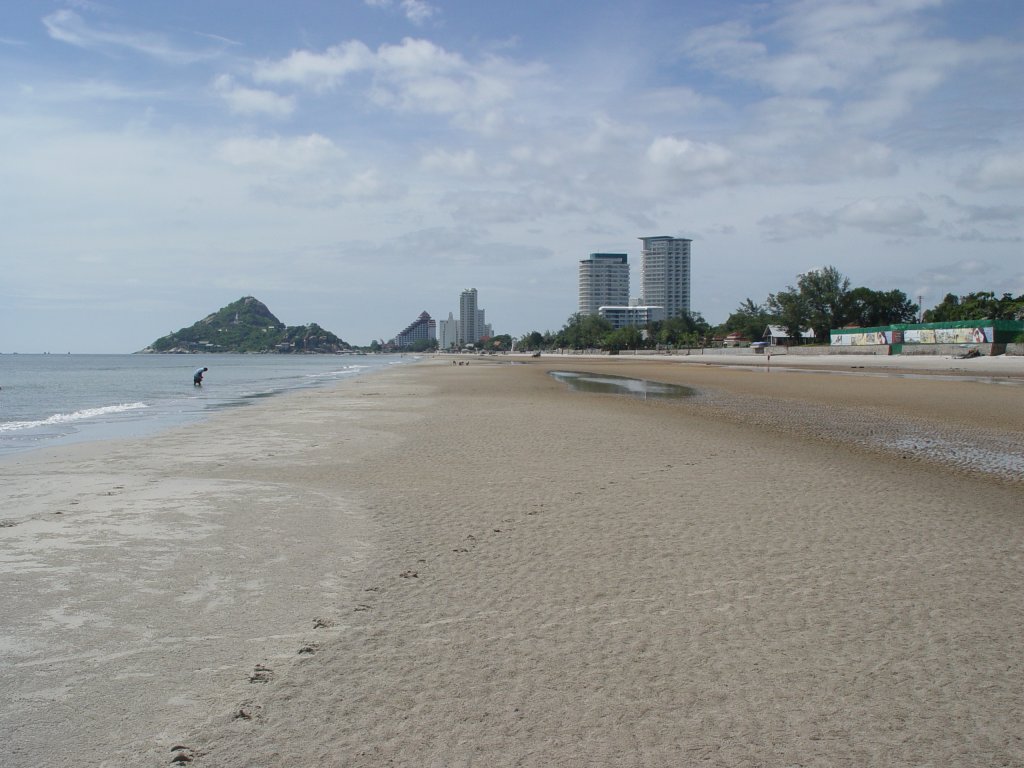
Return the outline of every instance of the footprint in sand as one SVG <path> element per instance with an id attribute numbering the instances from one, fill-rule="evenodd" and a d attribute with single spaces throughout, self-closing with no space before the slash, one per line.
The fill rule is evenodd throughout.
<path id="1" fill-rule="evenodd" d="M 249 683 L 267 683 L 272 679 L 273 673 L 271 668 L 261 664 L 257 664 L 249 678 Z"/>

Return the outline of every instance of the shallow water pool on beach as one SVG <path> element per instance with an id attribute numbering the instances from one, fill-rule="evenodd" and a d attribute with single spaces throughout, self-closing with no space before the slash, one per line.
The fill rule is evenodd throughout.
<path id="1" fill-rule="evenodd" d="M 642 399 L 671 399 L 694 396 L 697 390 L 685 386 L 612 375 L 581 372 L 551 371 L 550 375 L 569 386 L 572 390 L 594 393 L 625 395 Z"/>

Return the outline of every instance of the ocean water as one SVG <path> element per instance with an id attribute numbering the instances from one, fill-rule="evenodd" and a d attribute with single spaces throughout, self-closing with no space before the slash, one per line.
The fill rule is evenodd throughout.
<path id="1" fill-rule="evenodd" d="M 155 434 L 165 429 L 205 418 L 213 413 L 301 389 L 329 386 L 336 382 L 416 360 L 415 356 L 343 355 L 36 355 L 0 354 L 0 456 L 63 443 Z M 208 366 L 202 387 L 192 386 L 193 371 Z"/>

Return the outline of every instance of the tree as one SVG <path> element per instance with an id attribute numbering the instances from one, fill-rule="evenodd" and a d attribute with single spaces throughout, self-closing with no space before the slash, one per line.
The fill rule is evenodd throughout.
<path id="1" fill-rule="evenodd" d="M 819 270 L 815 270 L 799 275 L 798 285 L 809 312 L 809 327 L 814 330 L 816 341 L 829 341 L 830 329 L 841 327 L 845 321 L 843 314 L 845 299 L 849 286 L 849 279 L 842 275 L 836 268 L 829 266 Z"/>
<path id="2" fill-rule="evenodd" d="M 603 342 L 602 347 L 611 351 L 618 351 L 624 349 L 636 349 L 642 347 L 643 343 L 643 337 L 640 330 L 634 326 L 627 326 L 611 331 L 605 335 Z"/>
<path id="3" fill-rule="evenodd" d="M 490 338 L 486 346 L 487 349 L 498 351 L 508 351 L 512 345 L 512 337 L 508 334 L 501 334 Z"/>
<path id="4" fill-rule="evenodd" d="M 557 346 L 580 349 L 600 347 L 603 337 L 612 330 L 612 325 L 608 320 L 597 315 L 574 313 L 568 320 L 566 325 L 557 335 L 555 339 Z"/>
<path id="5" fill-rule="evenodd" d="M 1009 293 L 1005 293 L 997 300 L 993 292 L 976 292 L 960 297 L 954 294 L 947 294 L 939 305 L 924 313 L 924 322 L 944 322 L 966 320 L 995 319 L 1018 320 L 1024 319 L 1024 295 L 1014 297 Z"/>
<path id="6" fill-rule="evenodd" d="M 710 332 L 711 328 L 704 318 L 696 312 L 682 314 L 664 321 L 656 321 L 647 326 L 649 339 L 655 343 L 670 346 L 696 346 Z"/>
<path id="7" fill-rule="evenodd" d="M 521 350 L 536 350 L 546 347 L 544 335 L 537 331 L 533 331 L 523 336 L 518 342 L 517 347 Z"/>
<path id="8" fill-rule="evenodd" d="M 846 323 L 864 327 L 874 327 L 900 323 L 912 323 L 917 319 L 918 306 L 910 301 L 904 292 L 899 290 L 877 291 L 864 287 L 857 287 L 846 294 L 843 313 Z"/>
<path id="9" fill-rule="evenodd" d="M 803 332 L 809 325 L 810 312 L 799 290 L 790 286 L 787 290 L 774 294 L 769 295 L 767 305 L 778 322 L 786 331 L 788 336 L 794 339 L 800 339 Z"/>
<path id="10" fill-rule="evenodd" d="M 804 329 L 813 329 L 816 341 L 828 341 L 830 329 L 840 327 L 844 322 L 843 310 L 850 281 L 834 267 L 829 266 L 799 275 L 797 287 L 788 286 L 786 291 L 769 296 L 768 306 L 776 314 L 790 337 L 799 338 Z"/>
<path id="11" fill-rule="evenodd" d="M 768 309 L 766 305 L 755 303 L 748 297 L 729 317 L 721 328 L 727 333 L 739 332 L 742 337 L 751 341 L 756 341 L 761 339 L 768 325 L 775 323 L 777 319 Z"/>

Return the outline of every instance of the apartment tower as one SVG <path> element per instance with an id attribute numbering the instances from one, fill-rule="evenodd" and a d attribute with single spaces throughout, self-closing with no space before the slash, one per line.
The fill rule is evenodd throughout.
<path id="1" fill-rule="evenodd" d="M 624 306 L 629 304 L 629 269 L 626 253 L 591 253 L 589 258 L 581 260 L 579 264 L 579 313 L 587 315 L 597 315 L 600 306 Z"/>
<path id="2" fill-rule="evenodd" d="M 477 289 L 473 288 L 461 291 L 459 306 L 460 312 L 458 330 L 458 340 L 460 345 L 475 344 L 480 340 L 482 331 L 480 324 L 482 313 L 478 306 L 478 298 Z"/>
<path id="3" fill-rule="evenodd" d="M 664 308 L 668 318 L 678 317 L 690 311 L 691 284 L 690 277 L 690 254 L 691 240 L 665 236 L 641 237 L 643 245 L 641 261 L 641 276 L 642 304 L 650 306 L 659 306 Z"/>

